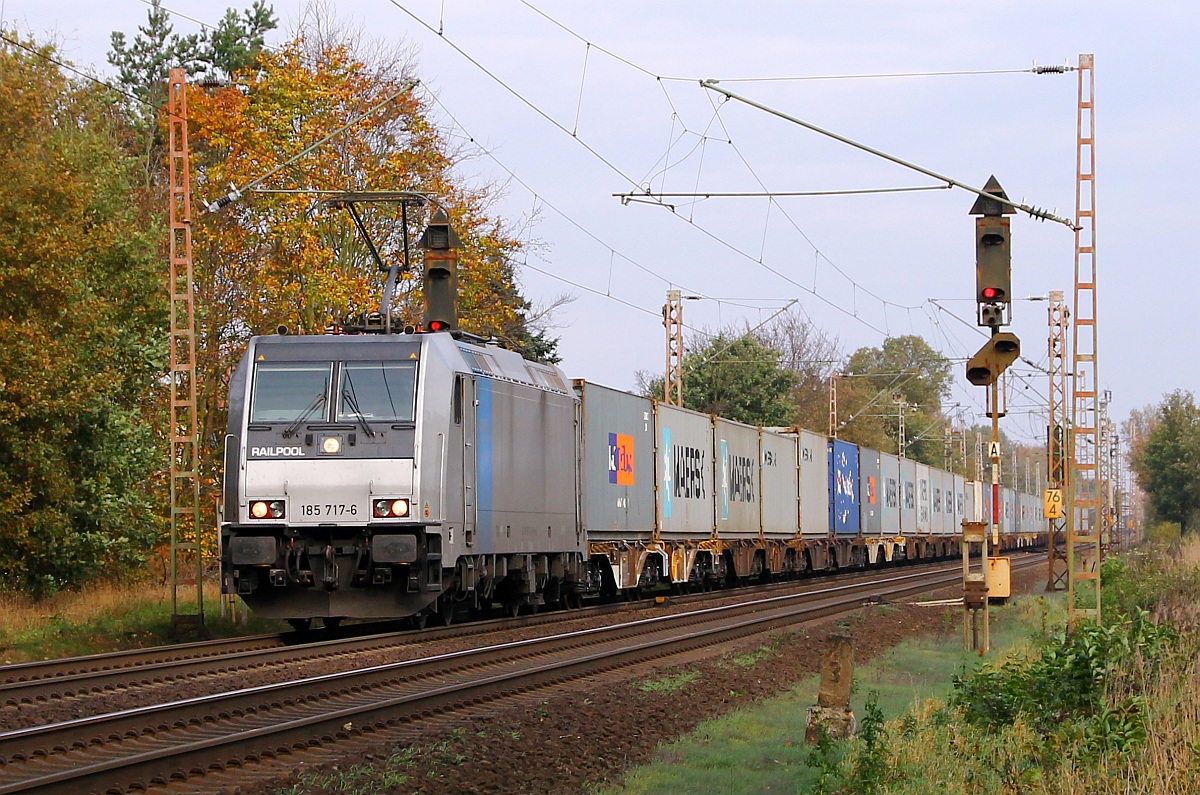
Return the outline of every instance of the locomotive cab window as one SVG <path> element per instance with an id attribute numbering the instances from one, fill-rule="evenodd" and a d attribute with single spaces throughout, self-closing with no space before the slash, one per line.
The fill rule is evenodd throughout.
<path id="1" fill-rule="evenodd" d="M 337 421 L 378 420 L 397 422 L 413 422 L 415 415 L 416 361 L 385 362 L 347 362 L 342 366 L 337 405 Z"/>
<path id="2" fill-rule="evenodd" d="M 292 422 L 306 415 L 322 417 L 331 377 L 332 363 L 291 362 L 259 362 L 255 368 L 251 399 L 250 422 Z"/>

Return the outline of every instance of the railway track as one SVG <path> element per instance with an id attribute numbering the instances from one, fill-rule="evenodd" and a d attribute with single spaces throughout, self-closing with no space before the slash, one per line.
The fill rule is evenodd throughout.
<path id="1" fill-rule="evenodd" d="M 0 795 L 20 792 L 71 793 L 139 789 L 152 785 L 185 784 L 191 792 L 204 787 L 195 780 L 207 771 L 237 768 L 239 776 L 252 774 L 248 766 L 270 757 L 290 757 L 329 743 L 382 736 L 400 727 L 412 728 L 440 713 L 487 704 L 526 691 L 712 647 L 754 634 L 856 608 L 866 601 L 897 599 L 961 582 L 960 566 L 857 582 L 745 600 L 736 603 L 453 652 L 179 700 L 0 734 Z M 1040 558 L 1013 566 L 1038 565 Z"/>
<path id="2" fill-rule="evenodd" d="M 86 699 L 137 689 L 147 689 L 207 678 L 226 679 L 251 672 L 261 679 L 273 669 L 285 670 L 320 661 L 335 664 L 342 659 L 348 667 L 359 664 L 364 655 L 383 654 L 411 657 L 420 655 L 423 647 L 452 638 L 467 639 L 511 629 L 522 629 L 639 611 L 655 606 L 652 601 L 591 606 L 579 610 L 548 612 L 514 618 L 500 618 L 416 631 L 402 630 L 399 622 L 359 625 L 333 632 L 325 631 L 260 635 L 27 663 L 0 667 L 0 706 L 15 707 L 17 714 L 6 717 L 0 728 L 17 728 L 47 721 L 37 714 L 39 705 L 72 698 L 76 716 L 87 712 Z M 728 591 L 670 597 L 672 606 L 680 608 L 724 598 L 744 599 L 776 592 L 817 588 L 828 582 L 851 583 L 876 579 L 879 571 L 865 571 Z M 21 713 L 28 713 L 28 720 L 22 722 Z M 921 564 L 925 567 L 945 564 Z"/>

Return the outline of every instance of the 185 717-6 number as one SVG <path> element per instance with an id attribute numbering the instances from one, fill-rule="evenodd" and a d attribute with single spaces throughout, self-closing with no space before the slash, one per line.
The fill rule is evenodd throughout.
<path id="1" fill-rule="evenodd" d="M 300 508 L 301 516 L 320 517 L 331 517 L 354 516 L 358 516 L 358 507 L 356 504 L 334 503 L 328 503 L 324 504 L 303 504 Z"/>

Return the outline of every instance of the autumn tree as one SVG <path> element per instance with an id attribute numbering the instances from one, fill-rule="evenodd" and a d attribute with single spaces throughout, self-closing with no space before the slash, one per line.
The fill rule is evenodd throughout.
<path id="1" fill-rule="evenodd" d="M 503 221 L 488 214 L 493 195 L 488 189 L 468 186 L 454 173 L 455 155 L 432 116 L 408 62 L 367 63 L 345 46 L 332 45 L 317 49 L 300 39 L 260 56 L 253 69 L 237 73 L 235 83 L 225 88 L 189 91 L 189 113 L 200 204 L 211 202 L 234 186 L 255 188 L 218 211 L 201 214 L 194 226 L 194 249 L 198 270 L 199 363 L 203 369 L 201 422 L 211 441 L 224 427 L 223 399 L 228 375 L 250 334 L 273 333 L 279 325 L 299 333 L 320 333 L 347 317 L 379 309 L 385 278 L 347 211 L 323 202 L 330 193 L 349 191 L 411 192 L 429 197 L 407 206 L 408 226 L 403 225 L 403 206 L 395 202 L 357 205 L 362 221 L 384 264 L 406 266 L 391 300 L 398 323 L 419 323 L 423 316 L 419 253 L 413 246 L 436 204 L 446 209 L 461 241 L 458 272 L 460 325 L 465 331 L 537 348 L 544 358 L 553 358 L 554 344 L 527 324 L 528 305 L 514 279 L 513 256 L 522 246 Z"/>
<path id="2" fill-rule="evenodd" d="M 49 46 L 31 51 L 6 43 L 0 45 L 0 169 L 6 185 L 0 193 L 0 569 L 3 586 L 42 595 L 98 577 L 113 578 L 143 562 L 159 531 L 149 507 L 149 482 L 162 455 L 144 419 L 165 361 L 165 287 L 152 225 L 132 200 L 138 164 L 119 147 L 126 134 L 112 94 L 90 82 L 73 82 L 49 59 L 59 57 Z"/>
<path id="3" fill-rule="evenodd" d="M 820 432 L 827 432 L 829 409 L 829 380 L 841 365 L 843 358 L 835 339 L 795 312 L 785 312 L 756 332 L 755 337 L 764 346 L 779 353 L 779 365 L 793 375 L 791 395 L 793 409 L 791 422 L 795 425 Z"/>

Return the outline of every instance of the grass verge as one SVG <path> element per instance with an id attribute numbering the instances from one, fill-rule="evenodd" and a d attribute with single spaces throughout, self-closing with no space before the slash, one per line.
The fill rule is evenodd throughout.
<path id="1" fill-rule="evenodd" d="M 823 759 L 814 758 L 813 749 L 804 742 L 808 707 L 817 702 L 818 678 L 809 677 L 787 693 L 705 723 L 691 733 L 661 748 L 656 762 L 631 770 L 620 788 L 600 790 L 606 795 L 644 795 L 685 792 L 730 794 L 811 792 L 821 788 L 821 780 L 841 765 L 847 749 L 834 746 L 825 749 Z M 860 720 L 876 709 L 882 718 L 896 718 L 907 713 L 914 704 L 945 693 L 951 677 L 978 662 L 979 656 L 964 650 L 960 632 L 906 641 L 877 659 L 856 668 L 851 707 Z M 1056 608 L 1049 600 L 1036 600 L 992 610 L 992 649 L 1008 649 L 1033 643 L 1044 631 L 1047 615 Z M 1000 660 L 1003 652 L 994 651 L 985 659 Z"/>
<path id="2" fill-rule="evenodd" d="M 1032 597 L 996 614 L 1002 631 L 993 634 L 993 646 L 1003 652 L 981 661 L 961 655 L 958 637 L 908 642 L 856 672 L 855 710 L 860 722 L 860 736 L 849 743 L 822 742 L 809 748 L 803 745 L 805 709 L 815 701 L 816 680 L 806 682 L 790 694 L 701 726 L 697 731 L 661 749 L 658 763 L 631 771 L 622 789 L 604 790 L 611 795 L 638 795 L 684 791 L 714 793 L 790 792 L 824 795 L 991 795 L 1192 794 L 1200 792 L 1200 711 L 1200 540 L 1179 545 L 1140 549 L 1104 562 L 1103 625 L 1083 623 L 1066 634 L 1064 600 Z"/>
<path id="3" fill-rule="evenodd" d="M 0 595 L 0 665 L 161 645 L 171 643 L 171 596 L 169 588 L 150 585 L 124 586 L 103 585 L 86 588 L 78 592 L 64 592 L 41 602 L 8 595 Z M 245 624 L 233 618 L 222 618 L 217 588 L 214 583 L 208 590 L 205 606 L 205 625 L 214 638 L 281 631 L 287 627 L 280 622 L 268 621 L 250 615 Z"/>

